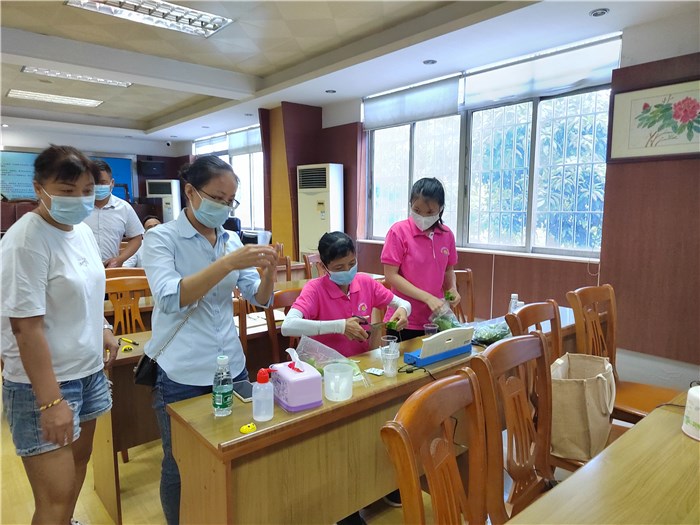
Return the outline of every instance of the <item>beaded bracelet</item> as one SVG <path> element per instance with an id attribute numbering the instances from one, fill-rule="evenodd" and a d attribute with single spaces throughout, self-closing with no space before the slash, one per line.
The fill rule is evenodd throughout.
<path id="1" fill-rule="evenodd" d="M 60 403 L 64 400 L 64 396 L 62 396 L 45 405 L 40 406 L 39 409 L 40 411 L 44 411 Z"/>

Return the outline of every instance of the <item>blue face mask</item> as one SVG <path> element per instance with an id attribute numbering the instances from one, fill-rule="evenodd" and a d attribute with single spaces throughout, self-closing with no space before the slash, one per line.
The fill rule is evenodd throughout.
<path id="1" fill-rule="evenodd" d="M 195 190 L 201 199 L 201 202 L 199 208 L 193 210 L 195 217 L 201 224 L 209 228 L 216 228 L 222 225 L 229 218 L 230 207 L 226 205 L 215 202 L 201 196 L 195 188 Z"/>
<path id="2" fill-rule="evenodd" d="M 357 263 L 349 270 L 345 271 L 331 272 L 329 270 L 329 277 L 331 281 L 339 285 L 349 285 L 354 278 L 357 272 Z"/>
<path id="3" fill-rule="evenodd" d="M 64 225 L 76 225 L 80 223 L 91 214 L 94 208 L 94 201 L 95 197 L 93 195 L 76 197 L 70 196 L 52 196 L 42 188 L 45 194 L 51 198 L 51 207 L 47 210 L 50 216 L 57 222 Z M 47 206 L 41 201 L 45 208 Z"/>
<path id="4" fill-rule="evenodd" d="M 110 196 L 111 190 L 111 185 L 95 185 L 95 200 L 103 200 Z"/>

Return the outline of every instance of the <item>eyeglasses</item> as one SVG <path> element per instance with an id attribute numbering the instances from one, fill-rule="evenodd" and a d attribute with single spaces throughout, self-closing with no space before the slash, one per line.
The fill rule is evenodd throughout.
<path id="1" fill-rule="evenodd" d="M 223 205 L 227 206 L 233 210 L 235 210 L 240 206 L 240 202 L 235 199 L 229 202 L 222 199 L 214 196 L 201 189 L 197 191 L 199 191 L 210 197 L 213 201 Z"/>

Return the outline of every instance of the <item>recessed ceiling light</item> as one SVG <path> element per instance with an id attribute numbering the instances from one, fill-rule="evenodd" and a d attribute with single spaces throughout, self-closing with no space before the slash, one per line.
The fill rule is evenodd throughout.
<path id="1" fill-rule="evenodd" d="M 7 128 L 10 126 L 7 124 L 2 124 L 2 128 Z"/>
<path id="2" fill-rule="evenodd" d="M 325 93 L 332 94 L 336 93 L 336 90 L 330 89 L 326 90 L 325 89 Z"/>
<path id="3" fill-rule="evenodd" d="M 178 136 L 174 135 L 170 135 L 170 138 L 178 138 Z"/>
<path id="4" fill-rule="evenodd" d="M 423 61 L 424 66 L 425 65 L 433 65 L 437 63 L 437 60 L 431 59 L 427 59 Z"/>
<path id="5" fill-rule="evenodd" d="M 209 129 L 209 126 L 202 126 L 203 129 Z"/>
<path id="6" fill-rule="evenodd" d="M 605 15 L 609 13 L 611 9 L 605 8 L 596 8 L 598 9 L 594 9 L 589 12 L 589 16 L 596 17 L 600 17 Z"/>
<path id="7" fill-rule="evenodd" d="M 60 78 L 88 82 L 117 87 L 128 87 L 133 84 L 130 82 L 120 81 L 91 76 L 89 75 L 76 74 L 49 69 L 30 66 L 23 66 L 20 72 L 46 76 L 54 78 Z M 41 80 L 43 82 L 47 82 L 49 81 Z"/>
<path id="8" fill-rule="evenodd" d="M 11 89 L 6 96 L 9 98 L 13 98 L 36 101 L 87 107 L 96 107 L 102 104 L 104 101 L 99 100 L 62 96 L 21 90 Z"/>
<path id="9" fill-rule="evenodd" d="M 248 117 L 252 117 L 254 115 L 251 113 L 245 113 L 244 116 Z"/>
<path id="10" fill-rule="evenodd" d="M 149 25 L 178 31 L 197 36 L 208 37 L 230 24 L 233 20 L 225 17 L 185 7 L 172 3 L 159 0 L 65 0 L 66 5 Z"/>

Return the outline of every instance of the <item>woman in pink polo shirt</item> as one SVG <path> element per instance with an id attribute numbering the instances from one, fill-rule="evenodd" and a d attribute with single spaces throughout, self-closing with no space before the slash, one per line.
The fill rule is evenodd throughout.
<path id="1" fill-rule="evenodd" d="M 351 356 L 368 351 L 368 341 L 369 335 L 366 329 L 373 308 L 392 307 L 392 314 L 388 319 L 397 321 L 397 328 L 402 329 L 406 324 L 412 308 L 408 302 L 396 296 L 367 274 L 357 273 L 357 263 L 354 244 L 351 238 L 342 232 L 331 232 L 323 235 L 319 242 L 318 248 L 321 260 L 329 273 L 321 277 L 311 280 L 306 284 L 284 320 L 281 329 L 283 336 L 309 336 L 347 356 Z"/>
<path id="2" fill-rule="evenodd" d="M 435 178 L 422 178 L 414 183 L 411 192 L 409 218 L 393 224 L 387 235 L 381 256 L 386 279 L 397 296 L 405 299 L 411 304 L 412 310 L 408 320 L 407 329 L 402 331 L 401 336 L 403 340 L 424 335 L 423 325 L 429 322 L 430 314 L 441 307 L 445 291 L 450 291 L 454 299 L 449 304 L 456 304 L 461 300 L 456 288 L 454 269 L 457 259 L 455 239 L 453 233 L 442 221 L 445 202 L 445 191 L 440 181 Z M 392 309 L 387 309 L 385 320 L 394 314 Z"/>

